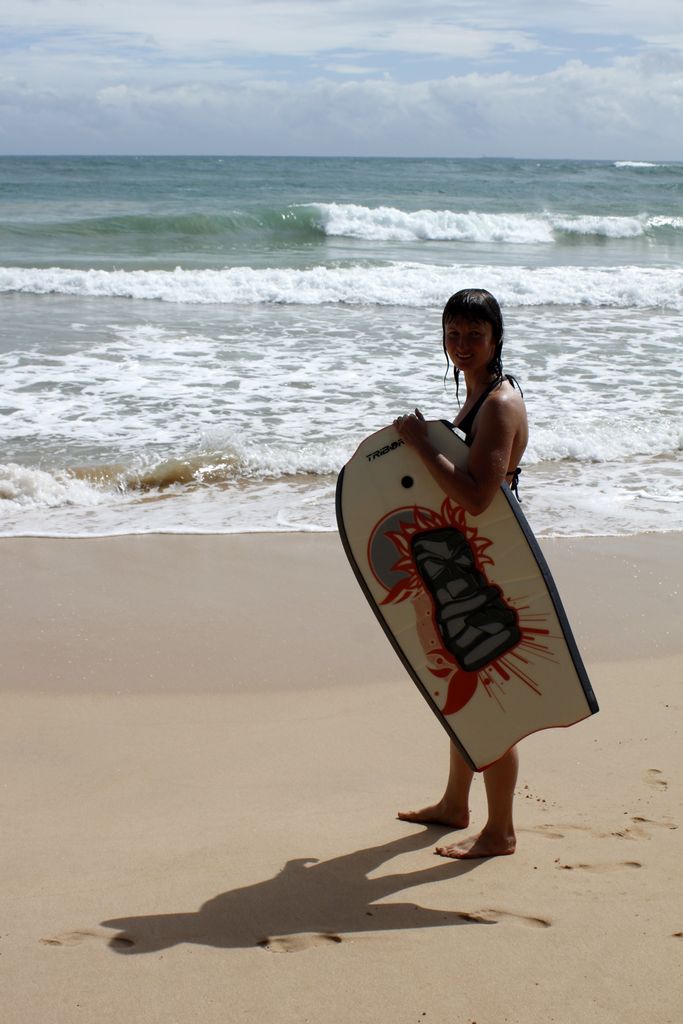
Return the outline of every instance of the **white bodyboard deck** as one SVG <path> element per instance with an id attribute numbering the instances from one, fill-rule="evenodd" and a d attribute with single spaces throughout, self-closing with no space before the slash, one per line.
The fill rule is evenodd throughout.
<path id="1" fill-rule="evenodd" d="M 421 461 L 391 425 L 366 439 L 340 473 L 337 486 L 337 520 L 344 548 L 357 578 L 382 627 L 414 682 L 468 763 L 477 771 L 489 766 L 526 735 L 546 728 L 573 725 L 599 709 L 548 567 L 515 497 L 504 484 L 487 510 L 476 518 L 446 496 Z M 434 421 L 427 424 L 433 444 L 459 467 L 467 465 L 468 448 L 446 422 Z"/>

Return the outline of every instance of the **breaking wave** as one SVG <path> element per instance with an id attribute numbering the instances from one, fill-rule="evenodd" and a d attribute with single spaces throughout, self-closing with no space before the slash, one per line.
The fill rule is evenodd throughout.
<path id="1" fill-rule="evenodd" d="M 442 304 L 444 297 L 475 279 L 491 290 L 506 306 L 564 306 L 683 309 L 683 271 L 677 268 L 609 267 L 548 267 L 440 266 L 395 261 L 384 266 L 315 267 L 307 269 L 284 269 L 239 267 L 226 269 L 129 271 L 81 270 L 58 268 L 0 268 L 0 292 L 139 299 L 188 304 L 334 304 L 423 307 Z"/>
<path id="2" fill-rule="evenodd" d="M 567 236 L 630 238 L 651 235 L 664 227 L 683 231 L 683 216 L 646 216 L 627 217 L 600 215 L 566 215 L 554 213 L 511 213 L 455 212 L 447 210 L 421 210 L 409 212 L 390 207 L 369 208 L 364 206 L 332 203 L 313 206 L 319 213 L 325 233 L 330 236 L 340 236 L 376 241 L 445 241 L 520 244 L 552 244 Z"/>
<path id="3" fill-rule="evenodd" d="M 71 246 L 75 240 L 97 246 L 99 240 L 105 250 L 116 242 L 136 251 L 141 246 L 172 250 L 179 246 L 190 251 L 217 250 L 250 241 L 270 242 L 274 245 L 322 242 L 328 237 L 341 237 L 368 241 L 419 242 L 502 243 L 514 245 L 557 244 L 572 236 L 618 239 L 640 237 L 656 238 L 663 229 L 683 231 L 683 218 L 675 215 L 616 216 L 593 214 L 565 214 L 547 211 L 498 213 L 426 209 L 407 211 L 388 206 L 373 207 L 344 203 L 309 203 L 281 207 L 215 212 L 186 212 L 108 216 L 53 222 L 0 222 L 0 240 L 9 245 L 15 240 L 33 240 L 33 245 L 47 238 L 53 246 L 59 239 Z"/>

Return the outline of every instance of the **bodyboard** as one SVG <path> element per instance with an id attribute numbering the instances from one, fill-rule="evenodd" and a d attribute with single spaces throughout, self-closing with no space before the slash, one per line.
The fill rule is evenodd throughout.
<path id="1" fill-rule="evenodd" d="M 573 725 L 599 710 L 551 573 L 515 496 L 504 483 L 489 507 L 480 516 L 472 516 L 443 492 L 419 457 L 391 425 L 365 439 L 338 476 L 336 499 L 337 522 L 344 549 L 364 594 L 404 666 L 468 764 L 477 771 L 490 766 L 524 736 L 543 729 Z M 426 424 L 431 443 L 457 466 L 465 469 L 469 449 L 446 421 L 431 421 Z"/>

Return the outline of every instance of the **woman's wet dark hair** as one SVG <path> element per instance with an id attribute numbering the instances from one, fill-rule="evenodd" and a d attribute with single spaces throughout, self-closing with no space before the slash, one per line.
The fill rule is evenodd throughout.
<path id="1" fill-rule="evenodd" d="M 463 289 L 452 295 L 445 305 L 442 316 L 442 342 L 447 364 L 446 377 L 450 366 L 450 362 L 446 348 L 446 329 L 448 324 L 455 319 L 459 318 L 472 322 L 485 322 L 491 325 L 495 349 L 494 354 L 487 368 L 489 372 L 497 378 L 503 379 L 502 352 L 504 333 L 504 327 L 502 313 L 498 302 L 491 293 L 483 289 Z M 456 388 L 456 397 L 458 397 L 459 385 L 459 370 L 455 366 L 453 372 Z"/>

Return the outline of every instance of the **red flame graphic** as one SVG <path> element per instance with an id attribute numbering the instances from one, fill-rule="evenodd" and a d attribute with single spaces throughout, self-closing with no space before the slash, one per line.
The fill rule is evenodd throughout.
<path id="1" fill-rule="evenodd" d="M 525 616 L 521 605 L 517 610 L 521 639 L 515 647 L 477 672 L 468 672 L 460 667 L 452 654 L 443 647 L 427 651 L 430 674 L 447 681 L 448 689 L 445 705 L 439 710 L 446 717 L 462 709 L 473 696 L 480 681 L 488 694 L 499 700 L 494 688 L 503 689 L 506 682 L 515 677 L 539 695 L 541 691 L 528 671 L 532 659 L 555 660 L 549 648 L 541 641 L 541 637 L 550 637 L 550 630 L 538 626 L 538 620 L 547 616 Z M 450 498 L 446 498 L 439 512 L 422 507 L 414 506 L 405 510 L 411 516 L 399 522 L 398 529 L 387 530 L 385 536 L 396 546 L 399 556 L 391 568 L 392 573 L 402 573 L 401 577 L 389 590 L 381 605 L 387 605 L 417 599 L 426 589 L 412 557 L 411 540 L 415 535 L 426 531 L 448 526 L 456 527 L 467 539 L 479 571 L 495 562 L 487 552 L 494 542 L 478 534 L 478 530 L 468 523 L 464 509 Z M 512 607 L 521 602 L 506 597 Z"/>

